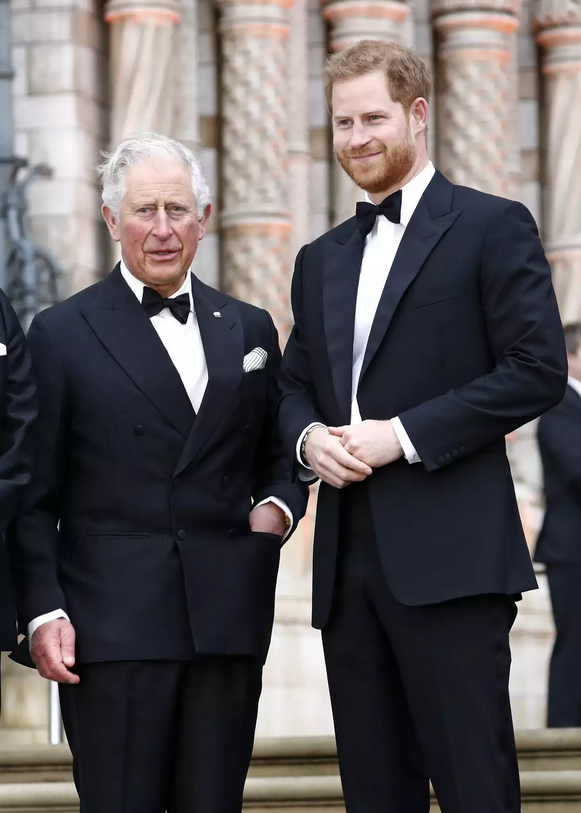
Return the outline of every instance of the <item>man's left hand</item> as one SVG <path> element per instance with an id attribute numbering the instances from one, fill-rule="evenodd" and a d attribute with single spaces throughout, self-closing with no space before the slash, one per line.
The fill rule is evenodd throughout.
<path id="1" fill-rule="evenodd" d="M 341 437 L 341 442 L 346 451 L 372 468 L 376 468 L 390 464 L 403 456 L 403 450 L 390 421 L 366 420 L 358 424 L 350 426 L 334 427 L 329 427 L 329 433 Z"/>
<path id="2" fill-rule="evenodd" d="M 260 532 L 274 534 L 281 537 L 285 534 L 286 526 L 285 513 L 279 506 L 271 502 L 258 506 L 251 511 L 249 515 L 249 521 L 250 527 L 253 532 Z"/>

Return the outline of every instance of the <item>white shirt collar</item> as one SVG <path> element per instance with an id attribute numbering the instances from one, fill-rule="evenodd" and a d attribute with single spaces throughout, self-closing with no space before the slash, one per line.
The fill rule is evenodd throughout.
<path id="1" fill-rule="evenodd" d="M 568 378 L 568 384 L 576 391 L 579 396 L 581 396 L 581 381 L 578 380 L 570 376 Z"/>
<path id="2" fill-rule="evenodd" d="M 120 260 L 120 271 L 125 281 L 133 292 L 140 303 L 143 297 L 143 291 L 146 286 L 142 281 L 138 279 L 131 273 L 122 259 Z M 191 272 L 188 272 L 182 285 L 179 290 L 172 294 L 170 298 L 174 298 L 184 293 L 188 293 L 190 297 L 190 307 L 192 311 L 194 310 L 193 303 Z"/>
<path id="3" fill-rule="evenodd" d="M 402 188 L 402 201 L 400 222 L 406 228 L 424 192 L 434 176 L 436 171 L 433 164 L 430 160 L 425 168 L 407 183 Z M 364 197 L 367 202 L 373 203 L 367 192 Z"/>

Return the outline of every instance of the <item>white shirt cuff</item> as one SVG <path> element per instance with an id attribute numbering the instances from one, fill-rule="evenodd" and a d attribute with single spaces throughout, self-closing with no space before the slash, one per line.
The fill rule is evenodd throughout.
<path id="1" fill-rule="evenodd" d="M 293 529 L 294 521 L 293 515 L 286 503 L 282 500 L 273 496 L 263 500 L 252 508 L 256 508 L 267 503 L 272 503 L 278 506 L 285 514 L 291 523 L 283 535 L 282 540 L 284 542 Z"/>
<path id="2" fill-rule="evenodd" d="M 64 618 L 69 621 L 70 620 L 67 614 L 62 609 L 58 609 L 45 614 L 44 614 L 33 619 L 28 626 L 28 634 L 29 642 L 31 642 L 35 631 L 42 625 L 50 621 L 60 618 Z"/>
<path id="3" fill-rule="evenodd" d="M 422 462 L 402 423 L 398 416 L 391 419 L 391 423 L 399 442 L 402 447 L 406 460 L 411 464 Z"/>

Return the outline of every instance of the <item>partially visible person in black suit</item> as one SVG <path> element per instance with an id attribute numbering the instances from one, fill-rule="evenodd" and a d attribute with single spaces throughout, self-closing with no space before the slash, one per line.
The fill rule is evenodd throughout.
<path id="1" fill-rule="evenodd" d="M 33 376 L 31 359 L 26 340 L 15 313 L 4 292 L 0 290 L 0 650 L 9 651 L 15 647 L 17 635 L 16 616 L 7 548 L 4 542 L 4 535 L 19 506 L 30 478 L 32 458 L 31 435 L 33 424 L 37 415 L 36 390 Z"/>
<path id="2" fill-rule="evenodd" d="M 534 555 L 535 561 L 545 563 L 557 635 L 550 664 L 547 723 L 550 728 L 581 727 L 581 323 L 573 323 L 564 327 L 569 373 L 568 384 L 563 401 L 540 418 L 538 429 L 538 441 L 543 466 L 546 512 Z"/>
<path id="3" fill-rule="evenodd" d="M 430 778 L 443 813 L 521 813 L 519 779 L 508 689 L 510 664 L 509 631 L 515 618 L 518 593 L 537 587 L 520 519 L 504 441 L 506 434 L 543 413 L 562 398 L 567 379 L 565 349 L 550 272 L 532 216 L 523 205 L 451 183 L 429 161 L 426 142 L 431 81 L 425 63 L 410 50 L 393 43 L 363 41 L 330 58 L 325 78 L 336 154 L 343 168 L 367 194 L 353 217 L 301 249 L 293 280 L 294 328 L 283 359 L 280 426 L 298 477 L 320 480 L 314 547 L 313 624 L 322 631 L 347 813 L 428 813 Z"/>
<path id="4" fill-rule="evenodd" d="M 43 676 L 60 681 L 64 723 L 73 754 L 75 777 L 84 813 L 240 813 L 244 783 L 251 754 L 264 663 L 270 640 L 281 542 L 291 533 L 306 509 L 306 487 L 295 485 L 278 439 L 276 421 L 280 356 L 277 333 L 269 313 L 208 287 L 189 271 L 211 211 L 209 190 L 198 162 L 186 147 L 161 135 L 148 134 L 122 142 L 102 165 L 103 213 L 111 234 L 121 245 L 121 262 L 104 280 L 35 317 L 28 335 L 39 386 L 40 411 L 34 477 L 14 542 L 22 631 L 30 634 L 32 659 Z"/>

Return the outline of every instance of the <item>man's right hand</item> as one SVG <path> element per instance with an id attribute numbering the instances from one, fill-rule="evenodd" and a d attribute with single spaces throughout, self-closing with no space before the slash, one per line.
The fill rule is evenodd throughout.
<path id="1" fill-rule="evenodd" d="M 343 488 L 351 483 L 362 481 L 372 473 L 372 469 L 345 450 L 339 437 L 331 435 L 326 427 L 316 427 L 309 435 L 307 439 L 304 453 L 307 461 L 317 476 L 326 483 L 337 488 Z"/>
<path id="2" fill-rule="evenodd" d="M 48 679 L 62 683 L 77 684 L 80 680 L 79 676 L 69 671 L 75 665 L 75 630 L 69 620 L 63 618 L 59 618 L 43 624 L 37 628 L 32 637 L 31 656 L 41 676 Z"/>

